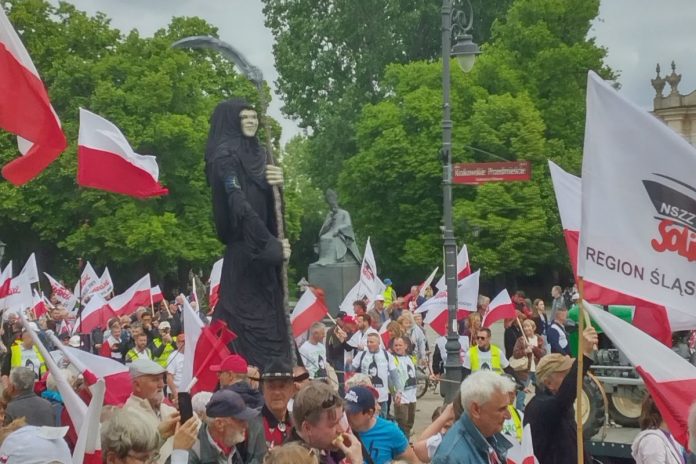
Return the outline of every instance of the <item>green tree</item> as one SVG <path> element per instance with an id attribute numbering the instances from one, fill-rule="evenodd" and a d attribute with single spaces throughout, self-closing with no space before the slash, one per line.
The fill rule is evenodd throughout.
<path id="1" fill-rule="evenodd" d="M 452 78 L 453 157 L 455 161 L 492 161 L 485 151 L 510 160 L 527 159 L 534 165 L 532 182 L 455 188 L 454 216 L 456 235 L 467 242 L 474 267 L 482 267 L 487 278 L 508 279 L 513 285 L 515 276 L 543 275 L 565 266 L 567 261 L 546 163 L 548 157 L 571 169 L 579 168 L 584 124 L 584 100 L 587 69 L 593 69 L 609 79 L 614 75 L 603 63 L 605 51 L 586 38 L 591 21 L 598 13 L 598 1 L 515 0 L 506 16 L 495 22 L 490 42 L 471 73 L 464 75 L 453 65 Z M 441 136 L 441 63 L 414 62 L 389 66 L 381 85 L 387 98 L 364 107 L 356 126 L 357 155 L 344 162 L 338 183 L 348 208 L 353 212 L 357 230 L 371 235 L 382 273 L 415 283 L 441 261 L 441 254 L 432 252 L 441 247 L 440 227 L 442 214 L 441 162 L 437 154 Z"/>
<path id="2" fill-rule="evenodd" d="M 168 289 L 185 288 L 189 269 L 203 270 L 206 279 L 211 265 L 222 254 L 222 245 L 218 242 L 213 230 L 209 188 L 203 172 L 203 153 L 210 115 L 217 102 L 232 96 L 241 96 L 256 104 L 258 96 L 254 86 L 235 72 L 231 65 L 213 52 L 172 50 L 169 46 L 177 39 L 190 35 L 217 35 L 217 29 L 198 18 L 174 18 L 167 28 L 157 31 L 152 38 L 143 38 L 134 30 L 125 35 L 112 28 L 104 15 L 88 16 L 67 3 L 54 7 L 41 0 L 14 0 L 4 5 L 47 86 L 54 108 L 59 115 L 70 144 L 67 150 L 37 178 L 19 189 L 0 182 L 0 235 L 9 245 L 8 254 L 18 260 L 37 250 L 40 268 L 71 281 L 77 277 L 76 258 L 82 257 L 98 267 L 109 265 L 119 292 L 147 271 Z M 78 107 L 84 107 L 114 122 L 126 135 L 136 152 L 157 155 L 161 182 L 169 188 L 169 195 L 144 201 L 76 186 Z M 0 162 L 4 163 L 18 155 L 11 136 L 4 133 L 0 143 Z M 275 144 L 280 133 L 275 122 Z"/>

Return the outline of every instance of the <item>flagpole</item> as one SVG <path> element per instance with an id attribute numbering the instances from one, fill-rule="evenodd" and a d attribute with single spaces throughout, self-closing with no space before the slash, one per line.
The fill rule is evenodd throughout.
<path id="1" fill-rule="evenodd" d="M 576 416 L 577 438 L 577 460 L 578 464 L 584 463 L 583 432 L 583 422 L 582 424 L 583 410 L 582 396 L 583 390 L 583 381 L 584 377 L 583 372 L 584 357 L 583 348 L 583 333 L 585 329 L 586 315 L 583 305 L 584 295 L 584 282 L 582 277 L 578 277 L 578 291 L 579 295 L 578 314 L 578 343 L 577 366 L 576 393 Z"/>

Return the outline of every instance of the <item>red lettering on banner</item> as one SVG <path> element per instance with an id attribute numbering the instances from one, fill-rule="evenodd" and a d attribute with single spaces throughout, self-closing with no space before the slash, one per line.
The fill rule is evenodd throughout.
<path id="1" fill-rule="evenodd" d="M 696 233 L 690 231 L 687 227 L 676 224 L 669 220 L 663 219 L 659 224 L 658 229 L 660 236 L 660 240 L 656 239 L 651 240 L 651 245 L 654 250 L 658 252 L 662 252 L 669 251 L 676 252 L 690 261 L 696 261 Z"/>

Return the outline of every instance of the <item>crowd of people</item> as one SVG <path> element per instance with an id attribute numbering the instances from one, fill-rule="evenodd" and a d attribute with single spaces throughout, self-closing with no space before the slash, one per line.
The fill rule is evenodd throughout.
<path id="1" fill-rule="evenodd" d="M 493 343 L 491 330 L 481 324 L 491 299 L 480 295 L 477 310 L 458 322 L 462 376 L 455 399 L 432 412 L 432 422 L 420 434 L 414 435 L 418 372 L 429 372 L 433 381 L 446 382 L 447 355 L 445 335 L 429 344 L 419 307 L 425 299 L 415 286 L 407 296 L 398 297 L 390 286 L 369 305 L 363 299 L 353 303 L 354 314 L 337 313 L 334 325 L 316 321 L 298 346 L 298 367 L 277 359 L 264 366 L 251 366 L 243 356 L 235 353 L 209 368 L 217 374 L 218 386 L 214 392 L 200 391 L 191 398 L 192 417 L 182 421 L 178 393 L 188 389 L 181 382 L 186 347 L 181 297 L 155 308 L 140 308 L 131 315 L 115 318 L 92 334 L 74 335 L 71 315 L 58 304 L 46 315 L 24 325 L 15 314 L 8 314 L 3 324 L 2 395 L 0 409 L 4 426 L 0 432 L 0 462 L 69 462 L 77 437 L 53 377 L 35 343 L 31 330 L 51 350 L 54 332 L 60 342 L 127 364 L 133 393 L 121 407 L 103 407 L 101 429 L 103 462 L 112 463 L 370 463 L 407 462 L 462 463 L 504 463 L 511 445 L 522 442 L 525 423 L 530 425 L 536 456 L 541 464 L 576 462 L 576 429 L 574 411 L 578 362 L 570 354 L 567 293 L 553 287 L 550 315 L 542 299 L 529 300 L 519 291 L 512 298 L 518 316 L 504 321 L 503 347 Z M 687 454 L 670 434 L 653 401 L 648 396 L 633 451 L 637 463 L 686 463 Z M 88 402 L 89 392 L 81 375 L 65 358 L 55 355 L 63 377 Z M 581 334 L 584 373 L 590 369 L 599 337 L 591 326 Z M 208 315 L 198 313 L 203 322 L 209 323 Z M 21 439 L 33 446 L 19 446 Z"/>

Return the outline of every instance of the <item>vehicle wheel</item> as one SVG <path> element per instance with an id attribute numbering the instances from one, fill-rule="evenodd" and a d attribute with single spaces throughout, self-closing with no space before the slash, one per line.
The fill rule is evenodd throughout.
<path id="1" fill-rule="evenodd" d="M 427 392 L 430 385 L 429 376 L 426 370 L 422 367 L 418 367 L 416 375 L 416 390 L 417 398 L 423 397 Z"/>
<path id="2" fill-rule="evenodd" d="M 633 388 L 622 388 L 612 394 L 608 400 L 610 417 L 618 424 L 627 427 L 638 427 L 642 408 L 642 395 L 640 390 Z"/>
<path id="3" fill-rule="evenodd" d="M 583 430 L 584 436 L 588 439 L 596 435 L 603 426 L 606 412 L 601 385 L 596 381 L 589 377 L 584 377 L 583 390 L 581 397 L 583 415 L 582 413 Z"/>

